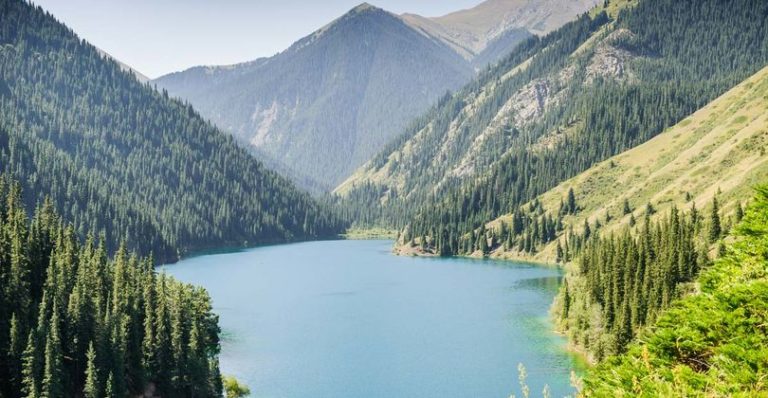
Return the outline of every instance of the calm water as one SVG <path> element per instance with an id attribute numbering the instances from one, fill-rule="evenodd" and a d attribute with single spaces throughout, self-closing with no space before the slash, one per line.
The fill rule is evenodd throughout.
<path id="1" fill-rule="evenodd" d="M 517 367 L 522 361 L 528 371 L 532 397 L 540 397 L 544 384 L 549 384 L 555 398 L 570 394 L 569 375 L 576 362 L 564 350 L 564 340 L 550 332 L 548 310 L 560 279 L 559 270 L 505 262 L 399 257 L 390 254 L 391 241 L 326 241 L 265 247 L 241 252 L 200 256 L 164 268 L 180 280 L 204 286 L 211 293 L 223 332 L 221 360 L 222 373 L 235 376 L 250 386 L 254 397 L 420 397 L 508 397 L 512 392 L 520 397 Z"/>

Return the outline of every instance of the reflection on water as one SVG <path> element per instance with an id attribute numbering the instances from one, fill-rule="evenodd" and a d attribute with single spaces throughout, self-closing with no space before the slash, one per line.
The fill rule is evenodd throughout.
<path id="1" fill-rule="evenodd" d="M 551 276 L 525 279 L 519 280 L 515 282 L 512 288 L 515 289 L 531 289 L 537 291 L 554 295 L 558 292 L 559 287 L 562 282 L 562 276 Z"/>

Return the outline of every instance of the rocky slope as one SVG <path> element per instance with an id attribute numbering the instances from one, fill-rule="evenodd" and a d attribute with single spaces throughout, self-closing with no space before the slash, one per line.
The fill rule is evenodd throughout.
<path id="1" fill-rule="evenodd" d="M 401 16 L 407 23 L 433 37 L 439 38 L 469 60 L 476 60 L 475 64 L 480 66 L 497 60 L 510 51 L 525 38 L 532 35 L 542 36 L 555 30 L 598 4 L 600 0 L 576 0 L 572 1 L 552 0 L 488 0 L 470 9 L 457 11 L 440 17 L 429 18 L 413 14 L 405 14 Z"/>
<path id="2" fill-rule="evenodd" d="M 552 35 L 549 40 L 515 52 L 509 58 L 455 95 L 453 109 L 442 109 L 426 117 L 424 123 L 406 132 L 402 141 L 385 150 L 376 158 L 362 167 L 336 189 L 337 194 L 345 195 L 356 186 L 372 183 L 383 187 L 383 191 L 396 191 L 401 198 L 421 198 L 440 191 L 440 187 L 458 184 L 486 170 L 516 142 L 525 141 L 519 132 L 525 128 L 535 127 L 548 112 L 554 109 L 575 86 L 587 89 L 596 75 L 613 80 L 623 80 L 628 72 L 627 61 L 633 57 L 629 54 L 606 61 L 607 56 L 603 54 L 622 35 L 606 25 L 580 37 L 574 42 L 566 35 Z M 536 140 L 540 146 L 562 140 L 578 121 L 564 121 L 562 125 L 541 134 Z M 561 51 L 554 62 L 546 52 L 554 49 Z"/>
<path id="3" fill-rule="evenodd" d="M 531 35 L 546 32 L 563 24 L 591 6 L 595 0 L 530 2 L 491 0 L 473 9 L 433 19 L 422 18 L 411 15 L 398 16 L 364 3 L 275 56 L 232 66 L 198 67 L 161 77 L 152 83 L 190 102 L 205 116 L 247 145 L 283 164 L 278 169 L 290 169 L 306 187 L 323 187 L 330 190 L 381 149 L 447 91 L 458 89 L 473 78 L 476 70 L 496 61 Z M 452 37 L 460 37 L 458 46 Z"/>

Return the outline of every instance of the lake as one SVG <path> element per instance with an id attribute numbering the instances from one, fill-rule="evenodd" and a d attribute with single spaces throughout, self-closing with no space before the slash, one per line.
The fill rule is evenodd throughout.
<path id="1" fill-rule="evenodd" d="M 565 351 L 565 339 L 554 334 L 547 314 L 562 277 L 560 270 L 528 264 L 485 260 L 401 257 L 390 254 L 392 241 L 349 240 L 313 242 L 262 247 L 245 251 L 197 256 L 163 268 L 178 279 L 205 287 L 210 292 L 222 329 L 221 373 L 235 376 L 251 388 L 253 397 L 285 398 L 304 397 L 420 397 L 507 397 L 511 394 L 521 397 L 517 369 L 519 362 L 525 365 L 532 397 L 540 397 L 546 383 L 556 398 L 571 394 L 569 374 L 577 365 L 576 359 Z"/>

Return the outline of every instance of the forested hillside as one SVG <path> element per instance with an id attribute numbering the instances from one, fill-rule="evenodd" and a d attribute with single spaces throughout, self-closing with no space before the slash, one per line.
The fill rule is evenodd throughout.
<path id="1" fill-rule="evenodd" d="M 593 231 L 609 233 L 640 224 L 650 207 L 653 219 L 666 214 L 674 206 L 686 212 L 696 206 L 702 211 L 707 210 L 716 197 L 723 214 L 734 215 L 749 195 L 753 186 L 763 181 L 768 172 L 768 128 L 768 66 L 709 104 L 645 143 L 599 163 L 541 195 L 530 203 L 535 206 L 524 205 L 484 225 L 489 242 L 487 254 L 496 257 L 526 258 L 546 262 L 562 261 L 567 247 L 565 239 L 569 232 L 581 233 L 587 223 Z M 554 225 L 551 235 L 534 230 L 536 224 Z M 477 245 L 460 249 L 462 254 L 479 254 Z M 724 218 L 724 227 L 731 221 Z M 559 242 L 561 251 L 559 257 L 557 252 Z M 480 239 L 475 231 L 474 241 Z"/>
<path id="2" fill-rule="evenodd" d="M 333 236 L 344 229 L 337 217 L 284 179 L 266 169 L 232 139 L 202 119 L 191 107 L 138 82 L 134 77 L 41 9 L 21 0 L 0 0 L 0 169 L 18 179 L 24 187 L 26 208 L 32 208 L 45 195 L 81 237 L 89 233 L 103 234 L 108 252 L 115 252 L 121 239 L 125 239 L 129 248 L 145 255 L 152 252 L 159 261 L 172 260 L 189 251 L 228 245 L 236 246 Z"/>
<path id="3" fill-rule="evenodd" d="M 609 14 L 597 10 L 542 39 L 531 39 L 498 66 L 454 96 L 445 99 L 389 148 L 336 190 L 346 198 L 352 213 L 365 223 L 386 224 L 398 227 L 408 226 L 408 238 L 425 237 L 435 246 L 426 248 L 442 254 L 466 253 L 467 247 L 458 240 L 501 214 L 512 213 L 540 194 L 598 162 L 644 142 L 686 117 L 768 63 L 768 28 L 763 22 L 768 14 L 768 4 L 753 0 L 732 2 L 710 1 L 667 1 L 607 2 Z"/>
<path id="4" fill-rule="evenodd" d="M 570 236 L 570 249 L 579 253 L 576 259 L 569 267 L 563 286 L 553 308 L 554 317 L 557 321 L 558 329 L 568 335 L 571 346 L 582 352 L 592 361 L 599 361 L 610 355 L 622 352 L 643 327 L 653 322 L 671 303 L 689 290 L 688 285 L 709 262 L 710 245 L 716 244 L 723 234 L 719 211 L 715 203 L 709 215 L 700 214 L 696 209 L 683 213 L 674 207 L 660 220 L 652 223 L 650 214 L 635 228 L 627 227 L 616 233 L 606 234 L 582 235 L 581 243 L 574 245 L 574 236 Z"/>
<path id="5" fill-rule="evenodd" d="M 59 397 L 110 398 L 134 396 L 147 390 L 165 397 L 220 397 L 222 388 L 218 367 L 219 338 L 218 317 L 213 313 L 209 297 L 204 290 L 177 282 L 163 274 L 155 275 L 153 259 L 136 257 L 121 246 L 113 260 L 109 260 L 104 240 L 91 237 L 81 241 L 72 225 L 63 221 L 56 213 L 50 201 L 41 202 L 30 221 L 22 199 L 21 185 L 4 175 L 0 179 L 0 353 L 0 397 Z"/>
<path id="6" fill-rule="evenodd" d="M 768 390 L 765 381 L 768 364 L 765 348 L 768 344 L 766 329 L 768 309 L 768 211 L 768 188 L 763 186 L 747 209 L 743 219 L 724 249 L 724 255 L 696 279 L 697 292 L 678 301 L 651 327 L 645 330 L 636 343 L 631 345 L 627 354 L 610 358 L 588 374 L 583 395 L 588 397 L 619 396 L 658 397 L 764 396 Z"/>

